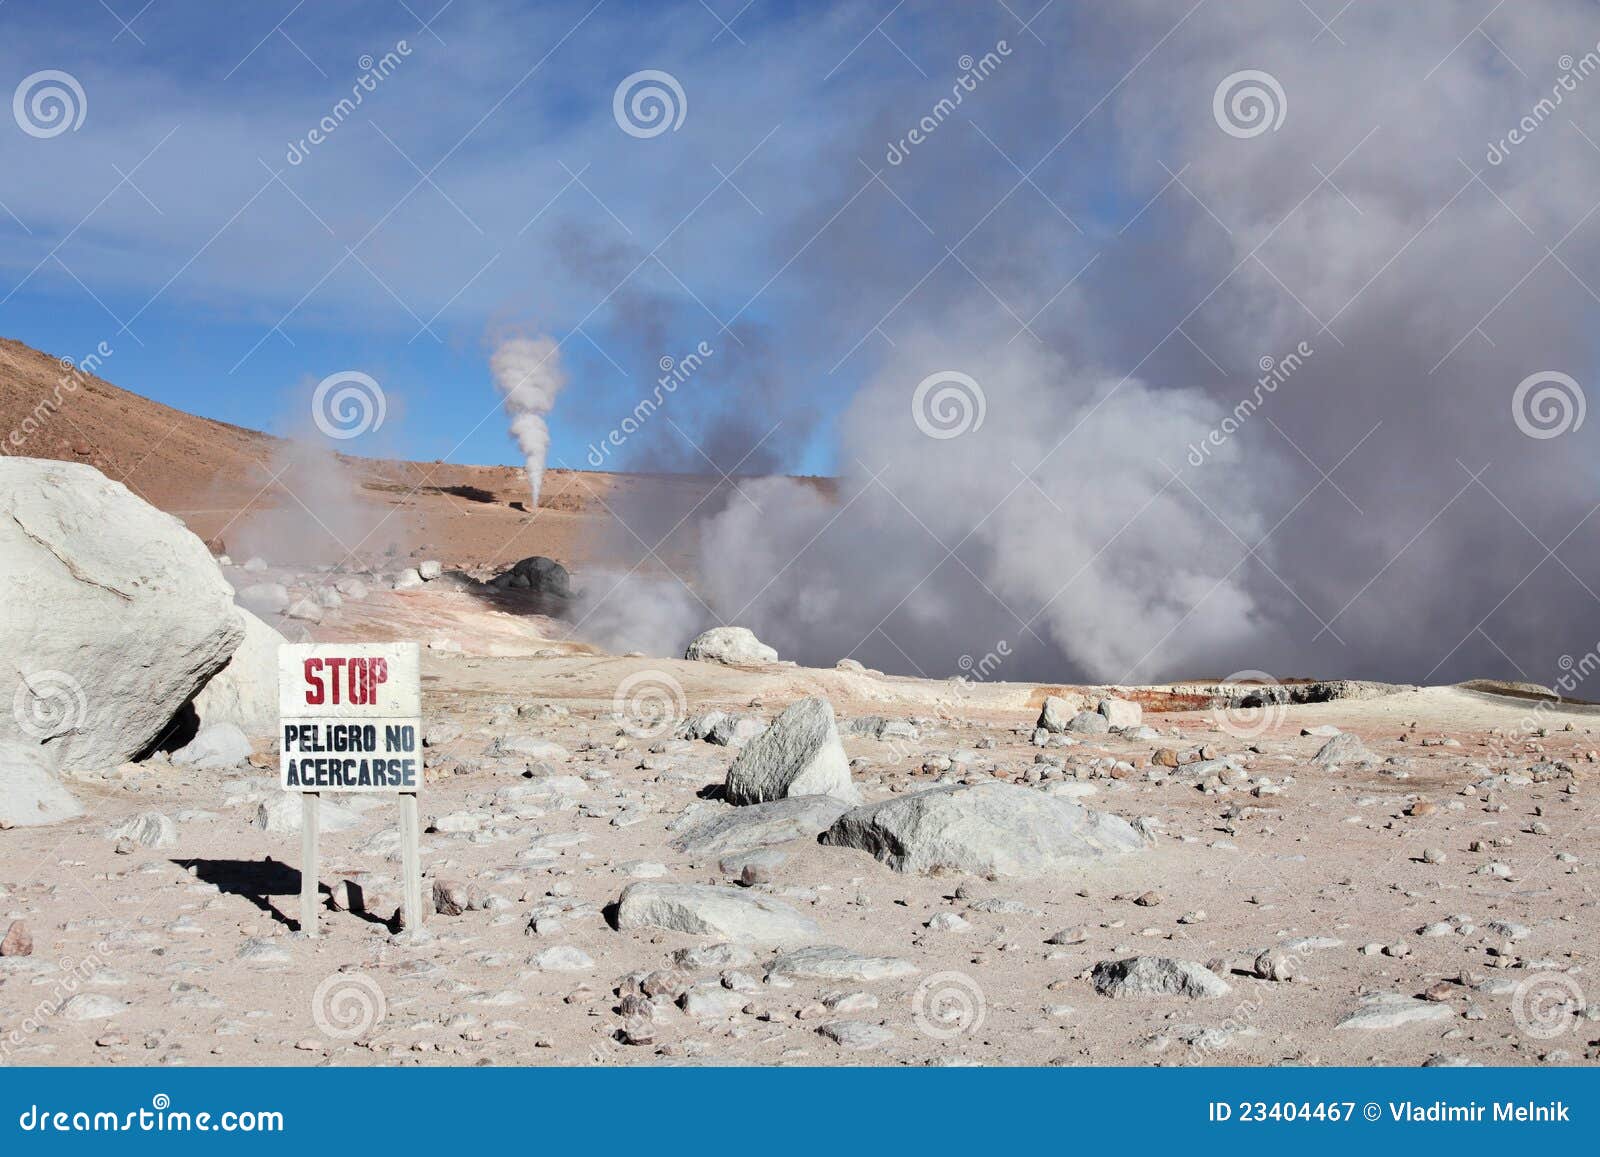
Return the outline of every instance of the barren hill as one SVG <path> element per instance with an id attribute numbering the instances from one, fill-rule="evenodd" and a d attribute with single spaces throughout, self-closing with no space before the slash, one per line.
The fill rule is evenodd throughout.
<path id="1" fill-rule="evenodd" d="M 374 459 L 296 448 L 274 435 L 196 416 L 150 400 L 14 339 L 0 338 L 0 448 L 7 454 L 89 462 L 155 505 L 183 519 L 203 538 L 238 552 L 252 550 L 254 540 L 268 535 L 282 561 L 333 562 L 395 554 L 427 554 L 458 566 L 498 565 L 531 554 L 547 554 L 578 566 L 592 560 L 609 534 L 625 534 L 612 515 L 631 493 L 645 487 L 688 509 L 703 497 L 714 480 L 682 476 L 651 476 L 548 470 L 536 516 L 520 508 L 528 497 L 526 474 L 521 468 Z M 314 455 L 315 470 L 302 468 Z"/>

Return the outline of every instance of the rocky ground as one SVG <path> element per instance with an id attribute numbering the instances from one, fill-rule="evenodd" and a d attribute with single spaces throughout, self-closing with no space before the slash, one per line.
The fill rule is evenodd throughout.
<path id="1" fill-rule="evenodd" d="M 385 797 L 324 798 L 321 937 L 298 930 L 299 802 L 280 793 L 270 739 L 199 765 L 157 760 L 68 779 L 87 816 L 62 824 L 0 832 L 0 1050 L 8 1063 L 51 1064 L 1512 1064 L 1592 1062 L 1600 1053 L 1600 1004 L 1583 1004 L 1600 944 L 1595 898 L 1595 714 L 1455 688 L 1372 688 L 1328 702 L 1226 709 L 1152 691 L 921 681 L 860 670 L 611 657 L 565 641 L 547 620 L 516 617 L 432 582 L 424 589 L 362 591 L 305 631 L 423 638 L 428 761 L 423 855 L 429 914 L 421 931 L 399 929 L 398 807 Z M 845 812 L 943 786 L 963 811 L 922 826 Z M 718 798 L 737 759 L 739 790 L 764 799 L 794 780 L 822 793 L 735 806 Z M 831 703 L 844 760 L 817 706 L 762 734 L 779 712 L 811 696 Z M 1062 821 L 1078 842 L 1054 843 L 1017 816 Z M 859 849 L 874 822 L 883 859 Z"/>

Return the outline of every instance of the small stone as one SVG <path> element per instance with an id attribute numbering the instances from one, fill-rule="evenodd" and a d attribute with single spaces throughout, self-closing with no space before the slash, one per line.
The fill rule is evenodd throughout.
<path id="1" fill-rule="evenodd" d="M 0 942 L 0 957 L 23 957 L 32 955 L 34 944 L 31 934 L 24 921 L 16 920 L 11 923 L 5 936 Z"/>

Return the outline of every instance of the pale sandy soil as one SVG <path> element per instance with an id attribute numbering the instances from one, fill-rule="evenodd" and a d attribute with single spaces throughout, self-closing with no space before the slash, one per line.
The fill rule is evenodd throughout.
<path id="1" fill-rule="evenodd" d="M 466 653 L 424 652 L 427 721 L 461 725 L 464 735 L 432 750 L 424 816 L 478 815 L 479 832 L 424 835 L 424 870 L 499 898 L 490 909 L 429 916 L 422 942 L 411 943 L 375 918 L 325 910 L 320 940 L 296 935 L 299 838 L 251 826 L 260 801 L 276 793 L 275 771 L 192 772 L 150 765 L 123 778 L 76 783 L 91 817 L 71 825 L 0 832 L 0 913 L 25 920 L 37 941 L 33 956 L 0 962 L 0 1037 L 13 1064 L 655 1064 L 703 1061 L 743 1064 L 1419 1064 L 1438 1057 L 1483 1064 L 1585 1063 L 1596 1059 L 1596 1022 L 1559 1012 L 1552 1037 L 1519 1027 L 1513 1004 L 1539 1009 L 1540 985 L 1591 989 L 1597 951 L 1593 748 L 1598 717 L 1581 709 L 1540 713 L 1549 736 L 1502 744 L 1491 728 L 1527 733 L 1530 705 L 1443 687 L 1291 708 L 1253 740 L 1233 737 L 1208 710 L 1146 714 L 1160 741 L 1099 737 L 1052 753 L 1095 791 L 1083 803 L 1130 818 L 1155 817 L 1164 831 L 1149 850 L 1044 881 L 901 876 L 861 852 L 792 841 L 772 883 L 757 888 L 813 916 L 829 943 L 913 962 L 917 976 L 861 982 L 764 983 L 769 949 L 741 968 L 752 990 L 729 1017 L 697 1021 L 661 998 L 651 1045 L 618 1043 L 618 997 L 695 937 L 611 928 L 604 911 L 647 861 L 673 882 L 731 883 L 717 863 L 674 852 L 668 825 L 723 776 L 735 753 L 701 741 L 667 744 L 620 735 L 612 697 L 629 674 L 661 671 L 682 686 L 687 708 L 736 707 L 769 717 L 800 695 L 826 694 L 843 719 L 871 713 L 917 721 L 917 741 L 844 740 L 869 801 L 933 784 L 926 758 L 972 753 L 958 777 L 1024 778 L 1039 750 L 1028 742 L 1043 689 L 1022 684 L 955 685 L 853 673 L 610 657 L 568 648 L 550 621 L 497 616 L 466 594 L 382 594 L 318 631 L 451 639 Z M 1096 994 L 1086 974 L 1099 961 L 1141 954 L 1225 962 L 1233 992 L 1223 998 L 1113 1000 Z M 355 829 L 324 835 L 322 883 L 366 871 L 373 906 L 387 919 L 398 902 L 394 804 L 365 802 Z M 519 819 L 494 793 L 521 782 L 525 760 L 485 754 L 497 735 L 553 739 L 571 754 L 552 770 L 588 781 L 572 803 Z M 1159 746 L 1187 753 L 1203 743 L 1241 756 L 1253 779 L 1292 780 L 1279 795 L 1208 794 L 1145 763 Z M 316 992 L 361 972 L 383 993 L 384 1017 L 353 1041 L 334 1039 L 315 1022 Z M 1420 994 L 1445 979 L 1450 1019 L 1379 1030 L 1335 1029 L 1365 993 Z M 1358 734 L 1378 758 L 1408 761 L 1365 771 L 1327 771 L 1309 761 L 1324 740 L 1298 732 L 1325 723 Z M 151 808 L 177 821 L 176 846 L 117 854 L 106 829 Z M 1247 974 L 1260 949 L 1308 935 L 1341 942 L 1301 953 L 1302 980 L 1272 983 Z M 918 1027 L 917 993 L 926 983 L 982 1006 L 946 1037 Z M 891 1039 L 866 1051 L 845 1051 L 816 1030 L 841 1018 L 884 1026 Z M 111 1018 L 72 1022 L 47 1011 L 72 992 L 104 994 L 128 1006 Z M 536 971 L 530 958 L 552 945 L 579 948 L 592 962 L 573 971 Z M 1576 774 L 1479 788 L 1499 772 L 1524 772 L 1543 759 L 1567 761 Z M 877 1005 L 842 1017 L 816 1004 L 828 994 L 860 991 Z M 544 703 L 568 709 L 559 720 L 490 715 L 497 707 Z M 556 901 L 560 930 L 529 935 L 529 913 Z M 279 963 L 239 959 L 241 947 L 258 939 L 283 950 Z M 1087 766 L 1104 755 L 1141 765 L 1126 779 Z M 1474 930 L 1422 937 L 1419 928 L 1455 915 Z M 926 923 L 942 912 L 962 913 L 970 929 L 933 932 Z M 1203 1029 L 1225 1029 L 1214 1053 L 1184 1043 Z M 1046 938 L 1080 924 L 1084 942 L 1053 947 Z M 972 911 L 985 899 L 1017 901 L 1023 911 Z M 1363 954 L 1363 946 L 1405 943 L 1409 955 Z M 677 983 L 718 980 L 714 969 L 690 970 Z M 1477 874 L 1490 861 L 1507 865 L 1509 879 Z M 1496 920 L 1522 926 L 1523 939 L 1489 929 Z M 1429 816 L 1403 814 L 1418 799 L 1438 805 Z M 1443 850 L 1444 863 L 1421 862 L 1424 848 Z"/>

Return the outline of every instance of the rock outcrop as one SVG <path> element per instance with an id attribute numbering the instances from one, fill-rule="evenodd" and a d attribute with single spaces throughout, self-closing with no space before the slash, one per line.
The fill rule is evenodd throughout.
<path id="1" fill-rule="evenodd" d="M 820 838 L 822 843 L 866 850 L 896 870 L 915 873 L 958 872 L 982 876 L 1031 876 L 1070 870 L 1089 861 L 1139 850 L 1145 843 L 1132 826 L 1119 817 L 1095 812 L 1069 800 L 1012 784 L 993 782 L 941 787 L 846 812 Z"/>

